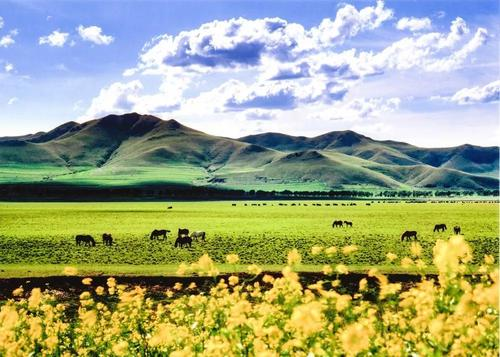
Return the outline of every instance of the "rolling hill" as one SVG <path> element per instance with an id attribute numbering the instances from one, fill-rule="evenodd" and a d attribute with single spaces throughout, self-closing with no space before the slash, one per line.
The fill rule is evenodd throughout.
<path id="1" fill-rule="evenodd" d="M 394 189 L 423 188 L 484 189 L 498 188 L 499 148 L 467 145 L 449 148 L 426 149 L 395 141 L 378 141 L 351 131 L 337 131 L 314 137 L 298 137 L 277 133 L 268 133 L 233 139 L 209 135 L 185 126 L 174 120 L 163 120 L 153 116 L 130 113 L 122 115 L 112 115 L 82 123 L 68 122 L 50 131 L 16 137 L 0 137 L 0 183 L 30 183 L 57 182 L 84 185 L 99 185 L 116 186 L 153 183 L 176 183 L 246 189 L 277 190 L 326 190 L 342 188 L 357 189 L 383 188 Z"/>

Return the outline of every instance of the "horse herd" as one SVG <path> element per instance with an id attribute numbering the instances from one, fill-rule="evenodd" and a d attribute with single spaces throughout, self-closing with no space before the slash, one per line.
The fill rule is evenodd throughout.
<path id="1" fill-rule="evenodd" d="M 174 247 L 181 247 L 187 246 L 191 247 L 193 240 L 201 239 L 201 240 L 205 241 L 206 235 L 205 231 L 193 231 L 190 235 L 189 229 L 185 228 L 178 228 L 178 235 L 174 243 Z M 75 236 L 75 242 L 77 246 L 82 246 L 92 247 L 96 246 L 96 242 L 93 236 L 85 234 L 79 234 Z M 151 232 L 150 236 L 150 240 L 166 240 L 168 234 L 172 231 L 164 229 L 156 229 Z M 103 245 L 108 246 L 112 246 L 114 241 L 112 235 L 108 233 L 104 233 L 102 236 Z"/>
<path id="2" fill-rule="evenodd" d="M 418 240 L 417 235 L 417 231 L 406 231 L 402 234 L 401 239 L 401 241 L 408 241 L 413 238 L 414 240 Z M 353 223 L 349 221 L 335 220 L 334 220 L 332 224 L 332 228 L 347 227 L 353 227 Z M 447 228 L 446 224 L 435 224 L 433 232 L 443 232 L 447 230 Z M 461 234 L 461 227 L 457 225 L 458 226 L 454 226 L 453 230 L 455 235 L 457 235 Z"/>

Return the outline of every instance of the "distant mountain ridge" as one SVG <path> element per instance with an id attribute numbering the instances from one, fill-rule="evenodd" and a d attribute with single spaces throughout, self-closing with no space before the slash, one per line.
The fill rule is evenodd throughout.
<path id="1" fill-rule="evenodd" d="M 189 128 L 174 120 L 163 120 L 154 116 L 131 113 L 122 115 L 111 115 L 83 123 L 67 122 L 50 131 L 16 137 L 0 137 L 0 182 L 4 183 L 49 181 L 81 184 L 118 185 L 158 182 L 173 183 L 180 182 L 195 185 L 213 185 L 230 188 L 271 190 L 280 189 L 312 190 L 382 188 L 399 189 L 422 188 L 485 189 L 498 188 L 499 148 L 469 145 L 447 148 L 422 148 L 396 141 L 378 141 L 350 130 L 330 132 L 316 137 L 293 136 L 279 133 L 266 133 L 234 139 L 214 136 Z"/>

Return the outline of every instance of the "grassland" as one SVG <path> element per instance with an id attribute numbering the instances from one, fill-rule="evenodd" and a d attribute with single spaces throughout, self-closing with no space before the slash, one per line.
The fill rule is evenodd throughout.
<path id="1" fill-rule="evenodd" d="M 319 271 L 324 264 L 341 262 L 359 271 L 378 265 L 384 272 L 415 271 L 413 266 L 402 268 L 397 262 L 390 264 L 385 257 L 387 252 L 393 252 L 400 258 L 410 255 L 409 243 L 400 243 L 401 233 L 406 230 L 417 230 L 423 250 L 423 259 L 427 264 L 431 264 L 432 250 L 436 240 L 450 238 L 453 225 L 460 225 L 466 239 L 474 249 L 475 263 L 486 254 L 493 254 L 498 260 L 498 205 L 493 203 L 373 203 L 369 206 L 359 200 L 356 206 L 349 206 L 349 202 L 333 202 L 321 202 L 323 206 L 312 206 L 312 202 L 300 202 L 301 206 L 280 206 L 278 202 L 240 202 L 234 207 L 231 202 L 117 203 L 0 203 L 0 277 L 58 275 L 66 265 L 78 266 L 86 275 L 98 274 L 153 275 L 172 274 L 180 262 L 193 262 L 206 252 L 218 263 L 224 263 L 226 254 L 235 253 L 239 255 L 241 265 L 221 265 L 222 271 L 235 271 L 247 264 L 256 263 L 269 270 L 277 269 L 286 262 L 287 252 L 296 247 L 302 255 L 302 264 L 298 269 L 306 271 Z M 173 248 L 174 236 L 179 227 L 207 231 L 207 242 L 194 242 L 192 249 Z M 311 246 L 340 247 L 352 244 L 358 246 L 358 251 L 348 256 L 343 255 L 340 251 L 330 256 L 311 254 Z M 97 238 L 98 246 L 91 248 L 74 246 L 74 234 L 90 234 Z M 149 234 L 151 229 L 171 229 L 171 234 L 166 241 L 150 241 Z M 350 220 L 355 224 L 353 228 L 332 229 L 331 222 L 335 219 Z M 112 233 L 117 245 L 112 247 L 103 246 L 99 237 L 105 232 Z M 450 230 L 443 233 L 432 233 L 435 223 L 446 223 Z M 166 210 L 170 204 L 174 209 Z"/>

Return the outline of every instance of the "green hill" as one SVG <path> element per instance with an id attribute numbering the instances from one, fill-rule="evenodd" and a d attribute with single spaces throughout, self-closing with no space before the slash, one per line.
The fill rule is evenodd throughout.
<path id="1" fill-rule="evenodd" d="M 312 138 L 291 136 L 277 133 L 268 133 L 233 139 L 214 136 L 189 128 L 174 120 L 165 121 L 153 116 L 131 113 L 123 115 L 111 115 L 84 123 L 68 122 L 50 131 L 16 137 L 0 137 L 0 183 L 22 183 L 55 182 L 89 185 L 121 186 L 130 184 L 177 183 L 248 189 L 277 190 L 281 189 L 306 190 L 328 190 L 334 188 L 436 188 L 477 189 L 498 187 L 498 147 L 480 147 L 467 145 L 451 148 L 427 149 L 392 141 L 378 141 L 351 131 L 332 132 Z"/>

